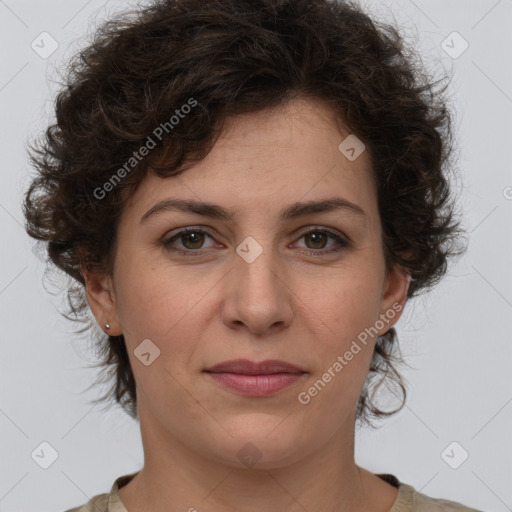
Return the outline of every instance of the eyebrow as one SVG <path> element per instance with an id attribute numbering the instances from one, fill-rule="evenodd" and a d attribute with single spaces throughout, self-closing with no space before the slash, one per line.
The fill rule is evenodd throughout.
<path id="1" fill-rule="evenodd" d="M 232 220 L 235 214 L 233 210 L 211 203 L 179 199 L 166 199 L 157 203 L 144 214 L 140 220 L 140 224 L 157 214 L 168 211 L 179 211 L 188 213 L 192 213 L 211 218 L 223 220 Z M 338 210 L 344 210 L 349 213 L 356 214 L 366 218 L 366 214 L 361 207 L 342 198 L 335 197 L 319 201 L 297 202 L 286 207 L 279 213 L 279 221 L 284 221 L 297 218 L 316 213 L 320 213 Z"/>

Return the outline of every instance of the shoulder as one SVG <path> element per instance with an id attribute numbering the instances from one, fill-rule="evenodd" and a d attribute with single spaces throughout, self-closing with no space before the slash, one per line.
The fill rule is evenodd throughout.
<path id="1" fill-rule="evenodd" d="M 107 508 L 109 495 L 108 493 L 103 493 L 105 494 L 100 494 L 93 497 L 85 504 L 71 509 L 66 510 L 65 512 L 107 512 Z"/>
<path id="2" fill-rule="evenodd" d="M 401 482 L 399 490 L 399 495 L 397 501 L 389 512 L 483 512 L 483 511 L 472 508 L 460 503 L 443 499 L 431 497 L 417 491 L 411 486 Z"/>
<path id="3" fill-rule="evenodd" d="M 118 490 L 130 481 L 137 475 L 138 471 L 132 473 L 120 476 L 114 482 L 109 493 L 104 493 L 96 495 L 83 505 L 66 510 L 65 512 L 127 512 L 119 497 Z"/>

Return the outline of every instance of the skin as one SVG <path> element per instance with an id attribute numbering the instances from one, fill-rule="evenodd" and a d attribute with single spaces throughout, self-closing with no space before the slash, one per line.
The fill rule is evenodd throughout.
<path id="1" fill-rule="evenodd" d="M 143 470 L 118 493 L 127 510 L 178 511 L 186 510 L 236 512 L 357 511 L 388 512 L 397 498 L 398 490 L 354 462 L 355 408 L 368 372 L 376 338 L 369 338 L 367 345 L 305 406 L 298 401 L 298 394 L 312 386 L 361 333 L 397 304 L 404 308 L 410 278 L 396 268 L 386 273 L 375 184 L 372 178 L 368 150 L 350 162 L 337 147 L 350 132 L 338 125 L 326 105 L 309 99 L 295 99 L 276 108 L 232 119 L 209 155 L 179 176 L 161 179 L 150 172 L 125 207 L 119 225 L 114 275 L 85 274 L 88 303 L 102 329 L 109 322 L 111 335 L 124 334 L 137 385 L 138 406 L 145 461 Z M 234 358 L 286 360 L 308 372 L 296 384 L 268 397 L 246 397 L 222 386 L 202 371 L 209 366 Z M 235 211 L 233 220 L 227 221 L 176 211 L 164 211 L 140 223 L 141 216 L 165 197 L 212 202 Z M 283 207 L 298 201 L 320 200 L 338 196 L 364 209 L 365 217 L 341 209 L 280 222 L 277 215 Z M 264 249 L 257 259 L 248 264 L 235 250 L 250 235 Z M 144 339 L 151 339 L 161 354 L 147 367 L 133 353 Z M 352 245 L 329 255 L 325 251 L 338 245 L 334 238 L 303 234 L 324 227 L 350 239 Z M 208 234 L 176 238 L 171 246 L 188 252 L 187 256 L 171 252 L 163 243 L 186 226 L 204 230 Z M 249 468 L 236 454 L 249 441 L 256 446 L 262 458 Z M 399 312 L 378 333 L 383 334 L 401 317 Z M 203 256 L 189 255 L 202 250 Z"/>

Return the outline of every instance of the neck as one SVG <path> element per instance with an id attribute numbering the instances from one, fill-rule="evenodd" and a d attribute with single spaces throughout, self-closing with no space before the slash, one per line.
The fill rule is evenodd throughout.
<path id="1" fill-rule="evenodd" d="M 251 512 L 255 510 L 259 512 L 297 512 L 307 510 L 322 510 L 326 512 L 344 512 L 360 510 L 375 512 L 388 512 L 396 498 L 397 490 L 371 473 L 357 466 L 354 460 L 354 423 L 351 418 L 347 420 L 353 427 L 349 430 L 341 428 L 324 444 L 311 447 L 311 452 L 299 458 L 296 454 L 281 455 L 279 459 L 268 454 L 267 462 L 263 465 L 264 457 L 252 467 L 241 467 L 240 461 L 202 453 L 194 443 L 184 444 L 155 421 L 145 421 L 148 417 L 139 407 L 139 413 L 145 457 L 143 469 L 125 486 L 120 489 L 119 497 L 129 512 L 140 510 L 151 510 L 155 512 L 183 511 L 196 512 Z"/>

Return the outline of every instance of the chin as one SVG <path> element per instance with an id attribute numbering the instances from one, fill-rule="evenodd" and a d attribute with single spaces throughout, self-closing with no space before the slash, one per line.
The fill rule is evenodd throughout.
<path id="1" fill-rule="evenodd" d="M 233 436 L 228 439 L 224 438 L 224 443 L 214 452 L 228 465 L 232 467 L 259 470 L 266 470 L 283 468 L 304 456 L 305 449 L 302 445 L 299 432 L 295 435 L 283 426 L 278 427 L 283 418 L 274 418 L 271 426 L 266 422 L 258 427 L 254 421 L 249 429 L 246 423 L 245 428 L 239 428 L 235 434 L 232 429 L 226 428 Z M 277 432 L 280 427 L 281 431 Z"/>

